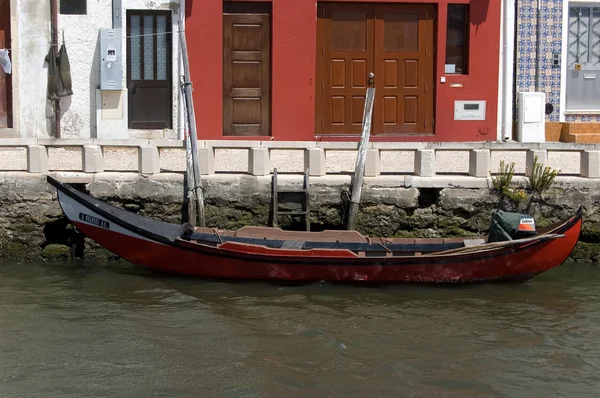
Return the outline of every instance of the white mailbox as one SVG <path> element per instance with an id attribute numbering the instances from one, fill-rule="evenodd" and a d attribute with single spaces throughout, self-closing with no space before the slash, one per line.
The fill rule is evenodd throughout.
<path id="1" fill-rule="evenodd" d="M 486 101 L 468 101 L 456 100 L 454 108 L 454 120 L 485 120 L 486 108 Z"/>
<path id="2" fill-rule="evenodd" d="M 519 102 L 518 111 L 518 141 L 523 142 L 545 142 L 545 92 L 519 92 L 518 98 Z"/>

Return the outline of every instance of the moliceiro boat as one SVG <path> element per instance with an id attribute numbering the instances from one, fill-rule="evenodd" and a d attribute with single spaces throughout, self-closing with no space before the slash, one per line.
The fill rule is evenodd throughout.
<path id="1" fill-rule="evenodd" d="M 195 228 L 188 224 L 179 225 L 153 220 L 110 205 L 78 191 L 48 176 L 47 181 L 57 189 L 59 202 L 65 215 L 83 233 L 107 249 L 132 263 L 159 270 L 193 276 L 223 279 L 246 279 L 301 281 L 334 281 L 376 283 L 436 283 L 523 282 L 543 272 L 560 265 L 567 259 L 579 239 L 582 223 L 582 212 L 581 208 L 568 220 L 536 230 L 531 220 L 523 218 L 515 230 L 528 231 L 529 235 L 515 239 L 492 237 L 493 233 L 480 239 L 468 238 L 436 238 L 430 239 L 378 238 L 366 237 L 355 231 L 296 232 L 267 227 L 246 227 L 233 231 L 204 228 Z"/>

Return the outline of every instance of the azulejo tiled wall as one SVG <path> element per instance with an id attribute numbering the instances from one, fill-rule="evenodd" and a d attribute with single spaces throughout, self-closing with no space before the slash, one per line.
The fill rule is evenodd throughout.
<path id="1" fill-rule="evenodd" d="M 558 122 L 560 113 L 561 71 L 560 63 L 558 67 L 553 67 L 553 53 L 561 55 L 562 47 L 562 38 L 563 0 L 541 0 L 538 25 L 538 12 L 536 0 L 517 0 L 516 61 L 516 82 L 517 92 L 541 91 L 546 93 L 546 101 L 552 104 L 554 108 L 552 113 L 546 117 L 548 122 Z M 600 115 L 566 115 L 566 121 L 600 122 Z M 539 25 L 539 46 L 536 60 L 537 30 Z M 518 118 L 516 104 L 515 102 L 514 114 L 516 119 Z M 536 83 L 536 74 L 538 78 Z"/>

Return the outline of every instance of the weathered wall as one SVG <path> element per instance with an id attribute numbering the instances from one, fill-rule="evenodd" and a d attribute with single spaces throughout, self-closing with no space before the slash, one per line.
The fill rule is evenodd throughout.
<path id="1" fill-rule="evenodd" d="M 50 1 L 20 0 L 16 9 L 18 21 L 16 38 L 13 42 L 13 56 L 15 75 L 19 79 L 14 91 L 15 105 L 15 114 L 19 119 L 19 136 L 25 138 L 46 138 L 53 137 L 54 111 L 51 103 L 46 97 L 48 68 L 44 60 L 50 48 L 51 26 Z M 59 15 L 59 45 L 62 44 L 63 35 L 69 57 L 73 88 L 73 96 L 61 98 L 61 138 L 84 138 L 97 137 L 96 108 L 96 91 L 100 83 L 99 28 L 112 28 L 112 9 L 110 0 L 87 1 L 87 15 Z M 130 130 L 123 133 L 130 138 L 176 138 L 179 121 L 178 113 L 179 49 L 178 35 L 174 34 L 172 39 L 173 115 L 173 130 Z M 123 0 L 121 9 L 123 35 L 122 44 L 123 88 L 126 89 L 126 21 L 125 17 L 127 9 L 144 10 L 152 9 L 159 10 L 172 9 L 172 32 L 178 32 L 178 1 L 158 0 Z M 128 109 L 124 109 L 125 116 Z"/>
<path id="2" fill-rule="evenodd" d="M 495 205 L 496 197 L 487 189 L 445 188 L 422 188 L 369 184 L 364 187 L 357 229 L 368 236 L 410 236 L 423 237 L 475 235 L 487 233 L 490 212 Z M 56 191 L 45 182 L 45 176 L 22 173 L 0 173 L 0 257 L 27 259 L 76 256 L 91 259 L 105 259 L 114 257 L 74 231 L 65 220 L 56 199 Z M 80 184 L 79 188 L 88 190 L 94 196 L 143 215 L 176 223 L 180 222 L 182 213 L 183 179 L 180 174 L 163 174 L 145 178 L 135 174 L 101 173 L 90 184 Z M 246 225 L 268 225 L 270 213 L 270 177 L 213 175 L 204 180 L 207 221 L 208 226 L 223 228 L 236 228 Z M 578 205 L 585 206 L 584 230 L 578 250 L 573 254 L 574 258 L 600 260 L 600 245 L 588 243 L 600 241 L 600 188 L 554 188 L 545 196 L 546 202 L 535 211 L 539 226 L 571 216 Z M 311 214 L 313 230 L 340 229 L 343 224 L 345 182 L 338 183 L 334 180 L 327 184 L 311 184 Z M 290 226 L 290 220 L 281 219 L 280 223 L 284 228 Z"/>
<path id="3" fill-rule="evenodd" d="M 83 138 L 96 137 L 96 90 L 100 84 L 100 63 L 99 28 L 112 28 L 112 7 L 110 1 L 87 1 L 87 15 L 59 15 L 59 25 L 65 36 L 65 40 L 70 57 L 73 80 L 73 97 L 63 100 L 62 138 Z M 177 129 L 178 119 L 177 115 L 178 103 L 178 51 L 179 45 L 177 35 L 173 35 L 172 43 L 173 99 L 173 130 L 169 132 L 129 130 L 129 138 L 175 138 Z M 121 12 L 122 20 L 122 48 L 123 88 L 126 89 L 126 48 L 126 10 L 130 9 L 137 10 L 163 10 L 177 7 L 177 2 L 172 2 L 165 0 L 154 1 L 150 0 L 123 0 Z M 172 29 L 174 33 L 178 31 L 178 15 L 175 11 L 172 16 Z M 124 109 L 125 115 L 128 109 Z"/>
<path id="4" fill-rule="evenodd" d="M 19 119 L 20 136 L 26 138 L 43 138 L 48 137 L 51 130 L 54 117 L 52 108 L 46 98 L 47 76 L 47 66 L 44 60 L 49 50 L 50 32 L 50 2 L 35 0 L 19 0 L 16 14 L 18 19 L 16 41 L 12 41 L 14 46 L 12 53 L 15 65 L 13 69 L 18 77 L 18 85 L 13 92 L 13 97 L 16 101 L 14 109 L 14 117 Z"/>

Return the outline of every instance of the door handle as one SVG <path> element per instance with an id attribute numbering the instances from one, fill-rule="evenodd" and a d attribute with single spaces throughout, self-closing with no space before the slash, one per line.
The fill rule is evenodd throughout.
<path id="1" fill-rule="evenodd" d="M 132 91 L 132 95 L 135 95 L 137 88 L 137 82 L 134 82 L 133 84 Z"/>
<path id="2" fill-rule="evenodd" d="M 375 73 L 371 72 L 368 75 L 368 84 L 373 84 L 375 75 L 373 74 Z"/>

